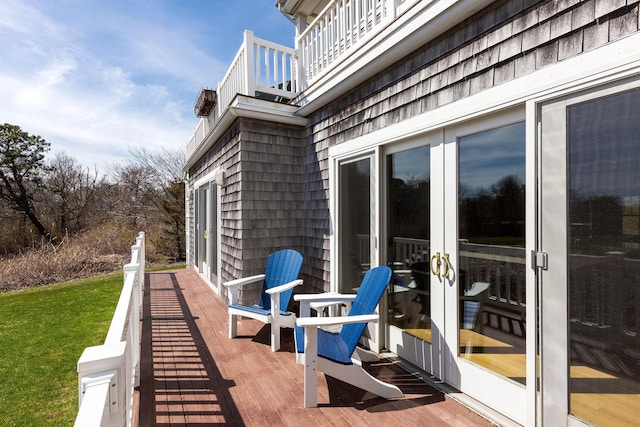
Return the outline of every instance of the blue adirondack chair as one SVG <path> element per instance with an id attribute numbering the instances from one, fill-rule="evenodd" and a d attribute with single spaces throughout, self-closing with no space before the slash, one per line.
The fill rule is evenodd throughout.
<path id="1" fill-rule="evenodd" d="M 229 338 L 237 337 L 237 317 L 242 316 L 255 319 L 271 326 L 271 348 L 274 352 L 280 349 L 280 327 L 287 327 L 291 328 L 295 327 L 296 314 L 287 310 L 294 287 L 304 283 L 298 277 L 303 258 L 301 254 L 294 250 L 287 249 L 270 254 L 268 258 L 265 273 L 259 275 L 233 280 L 222 284 L 228 289 L 229 299 L 228 313 L 229 319 Z M 262 289 L 259 302 L 252 306 L 243 305 L 238 302 L 239 289 L 242 285 L 263 281 Z"/>
<path id="2" fill-rule="evenodd" d="M 396 398 L 404 396 L 398 387 L 381 381 L 370 375 L 362 366 L 361 361 L 353 354 L 368 322 L 378 322 L 378 315 L 375 310 L 390 281 L 392 271 L 384 265 L 367 271 L 356 295 L 350 295 L 331 293 L 293 296 L 295 300 L 300 301 L 300 316 L 297 321 L 295 331 L 297 362 L 304 365 L 304 407 L 317 407 L 317 370 L 325 374 L 385 398 Z M 325 305 L 329 303 L 344 303 L 352 302 L 348 316 L 334 317 L 310 317 L 311 304 Z M 340 331 L 332 332 L 319 328 L 334 325 L 342 325 Z"/>

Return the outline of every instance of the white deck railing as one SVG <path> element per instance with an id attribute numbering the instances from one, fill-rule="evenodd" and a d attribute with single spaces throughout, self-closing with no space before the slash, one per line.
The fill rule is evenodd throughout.
<path id="1" fill-rule="evenodd" d="M 134 388 L 140 385 L 140 321 L 142 317 L 142 299 L 144 287 L 145 253 L 145 235 L 141 231 L 136 240 L 136 244 L 131 247 L 131 261 L 124 266 L 124 284 L 104 345 L 85 348 L 78 362 L 79 411 L 75 423 L 76 427 L 99 426 L 131 426 L 133 418 L 133 396 Z"/>
<path id="2" fill-rule="evenodd" d="M 245 31 L 243 44 L 238 51 L 230 67 L 216 89 L 217 103 L 216 107 L 209 117 L 203 117 L 187 144 L 187 159 L 205 138 L 211 128 L 228 107 L 237 94 L 249 96 L 256 96 L 278 101 L 293 98 L 297 95 L 299 88 L 297 77 L 297 65 L 295 49 L 274 43 L 255 37 L 251 31 Z"/>
<path id="3" fill-rule="evenodd" d="M 336 0 L 329 3 L 317 17 L 300 35 L 297 41 L 299 52 L 298 58 L 301 74 L 299 80 L 304 83 L 301 89 L 305 88 L 334 64 L 351 53 L 357 48 L 378 34 L 401 13 L 419 0 Z"/>

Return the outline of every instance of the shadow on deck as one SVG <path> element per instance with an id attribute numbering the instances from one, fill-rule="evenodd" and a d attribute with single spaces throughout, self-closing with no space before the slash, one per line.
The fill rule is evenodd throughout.
<path id="1" fill-rule="evenodd" d="M 333 378 L 319 375 L 318 408 L 303 409 L 303 371 L 301 365 L 295 365 L 292 330 L 283 329 L 282 349 L 275 354 L 270 351 L 268 326 L 250 319 L 240 319 L 238 325 L 239 338 L 228 340 L 226 304 L 207 286 L 192 269 L 149 273 L 145 291 L 138 426 L 203 426 L 224 424 L 241 426 L 264 425 L 294 426 L 333 425 L 381 425 L 480 426 L 493 424 L 385 358 L 365 366 L 379 378 L 397 385 L 405 394 L 404 398 L 390 401 L 353 387 Z"/>

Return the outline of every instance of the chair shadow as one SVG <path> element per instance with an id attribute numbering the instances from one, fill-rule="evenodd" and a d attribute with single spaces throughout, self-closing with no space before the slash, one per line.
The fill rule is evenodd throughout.
<path id="1" fill-rule="evenodd" d="M 382 358 L 377 361 L 363 363 L 364 368 L 375 377 L 381 380 L 395 385 L 401 389 L 406 397 L 390 400 L 380 397 L 332 377 L 325 375 L 329 396 L 329 403 L 325 404 L 320 403 L 317 407 L 352 407 L 359 410 L 365 410 L 372 413 L 404 410 L 408 408 L 417 407 L 444 401 L 445 397 L 443 393 L 416 376 L 408 372 L 388 359 Z M 235 338 L 250 339 L 254 342 L 269 347 L 270 339 L 271 325 L 265 323 L 255 335 L 240 335 Z M 293 329 L 287 328 L 281 328 L 281 347 L 279 351 L 295 354 L 295 343 Z"/>
<path id="2" fill-rule="evenodd" d="M 365 410 L 373 413 L 395 411 L 441 402 L 445 400 L 444 394 L 414 375 L 406 371 L 389 360 L 383 358 L 378 361 L 363 363 L 363 367 L 372 375 L 380 380 L 397 386 L 404 393 L 404 397 L 397 399 L 385 399 L 329 376 L 325 376 L 328 388 L 330 401 L 326 406 L 353 407 L 359 410 Z"/>
<path id="3" fill-rule="evenodd" d="M 236 383 L 231 380 L 225 380 L 216 365 L 189 309 L 175 274 L 170 272 L 162 273 L 146 273 L 143 311 L 141 360 L 141 372 L 139 426 L 188 426 L 223 424 L 243 426 L 244 423 L 229 391 Z M 170 275 L 169 280 L 155 280 L 151 284 L 150 275 Z"/>

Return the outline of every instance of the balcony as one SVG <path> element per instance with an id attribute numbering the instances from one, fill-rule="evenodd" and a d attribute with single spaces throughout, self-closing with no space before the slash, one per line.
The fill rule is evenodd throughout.
<path id="1" fill-rule="evenodd" d="M 412 5 L 418 2 L 417 0 L 334 0 L 328 4 L 298 37 L 297 44 L 302 73 L 301 83 L 303 89 L 323 75 L 335 65 L 351 54 L 381 32 L 392 22 Z"/>
<path id="2" fill-rule="evenodd" d="M 193 134 L 187 143 L 187 159 L 191 156 L 214 128 L 218 122 L 225 114 L 238 95 L 243 95 L 262 100 L 286 103 L 297 95 L 299 88 L 296 69 L 297 63 L 294 49 L 280 45 L 255 37 L 251 31 L 245 31 L 243 44 L 238 51 L 229 69 L 215 90 L 203 89 L 194 107 L 197 116 L 202 117 Z"/>
<path id="3" fill-rule="evenodd" d="M 276 44 L 257 38 L 249 31 L 245 31 L 245 39 L 227 73 L 216 89 L 217 105 L 209 115 L 201 120 L 187 144 L 187 168 L 192 165 L 214 140 L 231 124 L 233 117 L 240 115 L 291 124 L 303 125 L 310 114 L 355 88 L 388 67 L 488 5 L 492 0 L 279 0 L 275 5 L 298 26 L 298 35 L 295 41 L 295 49 Z"/>

